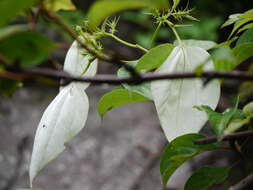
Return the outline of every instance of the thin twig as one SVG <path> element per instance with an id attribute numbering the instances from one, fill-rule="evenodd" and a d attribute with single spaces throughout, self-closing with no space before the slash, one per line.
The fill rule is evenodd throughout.
<path id="1" fill-rule="evenodd" d="M 252 174 L 248 176 L 242 180 L 238 183 L 230 187 L 229 190 L 241 190 L 246 189 L 244 190 L 249 189 L 251 189 L 253 184 L 253 174 Z"/>
<path id="2" fill-rule="evenodd" d="M 222 141 L 227 141 L 231 140 L 238 139 L 245 137 L 253 136 L 253 130 L 249 130 L 247 131 L 246 131 L 234 133 L 227 135 L 223 136 L 221 140 Z M 218 140 L 216 136 L 212 136 L 214 137 L 209 137 L 201 139 L 195 141 L 195 144 L 203 145 L 204 144 L 209 144 L 217 142 Z"/>
<path id="3" fill-rule="evenodd" d="M 236 79 L 234 80 L 253 81 L 253 74 L 249 72 L 238 71 L 224 72 L 218 72 L 212 71 L 208 72 L 204 72 L 200 75 L 193 72 L 178 73 L 168 74 L 155 74 L 151 73 L 143 74 L 139 78 L 127 77 L 118 77 L 115 75 L 97 75 L 94 77 L 87 77 L 75 76 L 68 73 L 64 71 L 59 71 L 51 69 L 37 68 L 22 68 L 8 67 L 8 73 L 16 74 L 13 80 L 17 80 L 17 74 L 22 74 L 23 79 L 27 79 L 39 76 L 58 80 L 63 79 L 67 80 L 71 82 L 77 81 L 78 82 L 85 82 L 101 84 L 101 83 L 118 84 L 124 83 L 133 84 L 138 84 L 143 82 L 161 80 L 173 80 L 182 79 L 205 78 L 209 78 L 213 79 L 217 78 Z M 4 71 L 0 73 L 0 77 L 7 78 L 11 79 L 13 77 Z"/>

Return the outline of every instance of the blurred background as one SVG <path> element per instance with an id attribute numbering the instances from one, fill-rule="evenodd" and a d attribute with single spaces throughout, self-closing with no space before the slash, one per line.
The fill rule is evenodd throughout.
<path id="1" fill-rule="evenodd" d="M 48 190 L 68 190 L 157 190 L 161 190 L 161 181 L 159 171 L 159 161 L 161 152 L 166 144 L 166 140 L 160 128 L 154 106 L 151 102 L 145 103 L 138 103 L 111 110 L 102 120 L 97 114 L 97 103 L 103 94 L 111 90 L 115 86 L 105 85 L 92 85 L 87 91 L 90 101 L 90 110 L 85 129 L 68 145 L 66 151 L 39 174 L 35 181 L 35 186 Z M 28 187 L 28 169 L 35 130 L 44 110 L 58 93 L 58 83 L 41 79 L 36 82 L 26 82 L 12 96 L 0 95 L 0 190 L 12 190 L 23 187 Z M 193 8 L 193 15 L 201 21 L 186 21 L 193 26 L 180 28 L 179 33 L 182 39 L 191 39 L 210 40 L 221 42 L 227 39 L 232 28 L 219 29 L 230 14 L 244 12 L 253 7 L 253 0 L 204 0 L 184 0 L 181 5 L 189 4 L 189 8 Z M 120 21 L 117 27 L 118 31 L 117 35 L 130 42 L 136 42 L 148 48 L 151 37 L 155 29 L 152 19 L 147 10 L 140 11 L 128 11 L 120 14 Z M 235 162 L 237 154 L 220 151 L 211 153 L 206 153 L 192 160 L 179 169 L 170 182 L 170 189 L 182 189 L 185 181 L 197 167 L 214 164 L 220 166 Z M 57 42 L 59 48 L 55 50 L 48 60 L 43 63 L 41 67 L 61 68 L 68 48 L 72 41 L 70 37 L 64 34 L 60 28 L 40 17 L 36 30 L 42 31 L 50 39 Z M 72 29 L 77 25 L 82 25 L 86 17 L 86 13 L 93 1 L 73 0 L 74 4 L 80 9 L 76 11 L 61 11 L 57 13 Z M 123 46 L 111 39 L 105 38 L 103 42 L 106 51 L 115 53 L 135 61 L 142 55 L 141 51 Z M 239 82 L 224 82 L 221 100 L 218 109 L 223 110 L 232 105 L 233 97 L 237 94 Z M 174 37 L 169 29 L 165 27 L 160 31 L 156 44 L 174 41 Z M 100 61 L 99 74 L 106 73 L 114 74 L 118 68 Z M 244 169 L 239 167 L 230 181 L 241 179 Z M 21 18 L 14 22 L 25 23 L 25 19 Z M 221 190 L 225 185 L 214 187 Z M 4 83 L 0 83 L 0 88 L 5 88 Z M 203 133 L 208 135 L 209 131 L 204 129 Z"/>

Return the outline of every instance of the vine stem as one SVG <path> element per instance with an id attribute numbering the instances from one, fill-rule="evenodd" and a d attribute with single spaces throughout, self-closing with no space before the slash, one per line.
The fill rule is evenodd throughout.
<path id="1" fill-rule="evenodd" d="M 129 71 L 132 76 L 136 78 L 140 78 L 140 75 L 132 66 L 121 61 L 120 60 L 119 58 L 110 56 L 107 55 L 97 51 L 93 48 L 87 44 L 82 40 L 79 37 L 69 26 L 65 24 L 63 20 L 55 14 L 49 11 L 44 8 L 41 9 L 41 14 L 52 21 L 59 26 L 70 36 L 75 40 L 85 49 L 92 55 L 99 59 L 104 61 L 107 62 L 112 63 L 118 66 L 123 67 L 128 71 Z"/>
<path id="2" fill-rule="evenodd" d="M 107 36 L 111 37 L 120 43 L 133 48 L 139 49 L 146 53 L 149 51 L 147 49 L 143 47 L 138 44 L 133 44 L 123 40 L 111 33 L 105 32 L 103 34 Z"/>
<path id="3" fill-rule="evenodd" d="M 175 25 L 167 20 L 165 21 L 168 26 L 170 27 L 174 34 L 180 45 L 182 45 L 182 42 L 180 37 L 175 27 Z"/>
<path id="4" fill-rule="evenodd" d="M 150 43 L 150 46 L 151 48 L 154 43 L 157 37 L 162 25 L 162 21 L 161 23 L 160 21 L 153 35 Z"/>

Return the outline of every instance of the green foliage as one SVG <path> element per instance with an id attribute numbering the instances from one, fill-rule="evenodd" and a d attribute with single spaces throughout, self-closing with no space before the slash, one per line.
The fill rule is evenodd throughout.
<path id="1" fill-rule="evenodd" d="M 114 0 L 102 0 L 95 2 L 90 9 L 88 15 L 89 21 L 88 25 L 90 29 L 94 30 L 104 19 L 118 12 L 126 10 L 136 9 L 149 8 L 153 9 L 158 8 L 165 8 L 169 6 L 167 0 L 155 0 L 157 1 L 151 0 L 120 0 L 122 1 Z"/>
<path id="2" fill-rule="evenodd" d="M 230 169 L 229 167 L 203 167 L 198 170 L 190 177 L 185 185 L 184 189 L 187 190 L 209 190 L 213 185 L 222 183 L 227 177 L 228 177 Z"/>
<path id="3" fill-rule="evenodd" d="M 208 106 L 197 106 L 195 107 L 201 111 L 205 111 L 208 116 L 211 126 L 215 134 L 217 135 L 218 139 L 222 139 L 221 138 L 224 134 L 224 132 L 232 120 L 240 119 L 244 119 L 244 115 L 242 111 L 239 108 L 238 110 L 239 97 L 238 99 L 235 106 L 233 108 L 229 109 L 222 113 L 219 113 L 214 111 Z"/>
<path id="4" fill-rule="evenodd" d="M 98 104 L 98 111 L 101 117 L 105 115 L 105 113 L 114 108 L 129 104 L 130 104 L 138 102 L 144 102 L 150 100 L 145 97 L 141 95 L 134 92 L 129 91 L 125 89 L 116 89 L 104 95 L 100 100 Z"/>
<path id="5" fill-rule="evenodd" d="M 47 10 L 53 11 L 55 12 L 61 10 L 74 10 L 76 9 L 74 5 L 71 1 L 72 0 L 44 0 L 43 2 L 45 7 L 46 7 Z"/>
<path id="6" fill-rule="evenodd" d="M 245 61 L 249 58 L 253 56 L 253 42 L 248 42 L 250 43 L 244 43 L 237 46 L 233 49 L 233 52 L 235 56 L 237 59 L 238 63 L 241 63 Z"/>
<path id="7" fill-rule="evenodd" d="M 28 26 L 23 24 L 18 24 L 20 25 L 13 25 L 7 26 L 0 28 L 0 41 L 3 40 L 3 39 L 15 34 L 19 32 L 27 31 L 28 30 Z"/>
<path id="8" fill-rule="evenodd" d="M 152 49 L 142 57 L 141 57 L 136 66 L 136 70 L 146 72 L 157 68 L 164 63 L 165 60 L 167 59 L 174 48 L 175 46 L 171 44 L 162 44 Z"/>
<path id="9" fill-rule="evenodd" d="M 36 0 L 27 0 L 23 1 L 11 0 L 1 0 L 0 3 L 0 26 L 1 26 L 12 20 L 12 19 L 16 17 L 16 15 L 22 11 L 23 11 L 31 7 L 35 4 Z"/>
<path id="10" fill-rule="evenodd" d="M 226 46 L 216 49 L 215 50 L 212 54 L 212 59 L 214 60 L 215 68 L 218 71 L 230 71 L 235 68 L 238 64 L 238 61 L 233 52 L 231 48 L 230 47 L 225 45 Z"/>
<path id="11" fill-rule="evenodd" d="M 40 33 L 32 32 L 22 32 L 11 36 L 3 40 L 0 44 L 0 53 L 7 57 L 7 58 L 13 62 L 16 62 L 24 66 L 35 66 L 39 64 L 43 61 L 48 58 L 49 55 L 54 48 L 55 46 L 53 42 L 41 34 Z"/>
<path id="12" fill-rule="evenodd" d="M 185 162 L 190 159 L 199 154 L 205 151 L 212 150 L 218 148 L 215 144 L 199 145 L 198 145 L 193 142 L 199 139 L 204 138 L 204 136 L 197 134 L 189 134 L 187 135 L 181 136 L 172 141 L 165 149 L 162 155 L 160 163 L 160 171 L 161 173 L 164 186 L 166 186 L 167 183 L 171 176 L 176 170 L 178 168 Z"/>
<path id="13" fill-rule="evenodd" d="M 251 28 L 242 34 L 242 37 L 241 35 L 237 42 L 237 46 L 245 43 L 253 42 L 253 27 Z"/>
<path id="14" fill-rule="evenodd" d="M 184 39 L 206 40 L 216 41 L 218 38 L 217 31 L 219 27 L 222 22 L 222 19 L 219 17 L 214 17 L 212 18 L 201 18 L 201 20 L 199 22 L 193 21 L 184 22 L 184 24 L 189 25 L 191 26 L 186 27 L 179 27 L 178 29 L 178 33 L 179 33 L 181 38 Z"/>
<path id="15" fill-rule="evenodd" d="M 247 23 L 250 23 L 253 19 L 253 9 L 250 10 L 245 12 L 246 13 L 241 14 L 237 14 L 235 15 L 233 20 L 230 19 L 230 23 L 228 20 L 227 23 L 226 22 L 224 26 L 226 26 L 230 24 L 233 24 L 234 22 L 234 26 L 232 31 L 229 37 L 229 38 L 235 34 L 237 35 L 238 33 L 242 31 L 242 28 L 239 32 L 238 29 L 240 29 L 243 25 L 245 30 L 246 26 L 244 26 L 249 24 Z"/>

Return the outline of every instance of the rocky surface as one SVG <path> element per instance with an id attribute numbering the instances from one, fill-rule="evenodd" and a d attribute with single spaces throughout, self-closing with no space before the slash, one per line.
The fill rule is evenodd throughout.
<path id="1" fill-rule="evenodd" d="M 111 110 L 102 120 L 98 115 L 96 107 L 98 101 L 101 95 L 112 88 L 106 85 L 89 87 L 88 93 L 90 100 L 90 108 L 88 120 L 85 129 L 72 141 L 67 146 L 66 151 L 39 174 L 35 181 L 34 186 L 42 188 L 46 190 L 79 190 L 83 189 L 88 190 L 161 190 L 161 183 L 159 171 L 159 162 L 160 154 L 166 142 L 165 138 L 160 128 L 153 104 L 149 102 L 145 103 L 138 103 Z M 7 190 L 12 190 L 23 187 L 28 187 L 28 169 L 34 134 L 43 111 L 57 94 L 57 89 L 46 86 L 38 87 L 27 87 L 20 90 L 10 99 L 1 97 L 0 104 L 0 189 Z M 185 165 L 179 169 L 170 182 L 170 189 L 183 189 L 184 182 L 189 176 L 192 169 L 196 169 L 193 163 L 199 163 L 199 160 L 204 163 L 213 163 L 222 154 L 215 154 L 206 161 L 204 157 L 198 158 Z M 220 166 L 228 161 L 220 159 Z"/>

